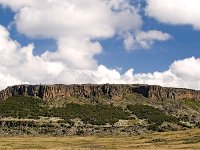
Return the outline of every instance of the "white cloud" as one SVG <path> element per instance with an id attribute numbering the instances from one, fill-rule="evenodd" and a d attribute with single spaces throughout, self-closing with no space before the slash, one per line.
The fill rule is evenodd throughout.
<path id="1" fill-rule="evenodd" d="M 3 0 L 0 0 L 1 3 L 15 9 L 16 10 L 16 4 L 20 5 L 19 4 L 21 1 L 21 7 L 18 7 L 17 14 L 15 18 L 16 25 L 19 32 L 24 34 L 30 37 L 35 37 L 54 38 L 56 39 L 70 37 L 72 36 L 75 37 L 100 38 L 108 38 L 113 36 L 118 30 L 123 32 L 138 28 L 141 26 L 142 22 L 141 18 L 136 9 L 136 8 L 129 4 L 128 0 L 72 0 L 52 0 L 54 1 L 46 0 L 35 0 L 31 2 L 22 1 L 18 0 L 11 3 L 7 1 L 5 2 L 1 2 Z"/>
<path id="2" fill-rule="evenodd" d="M 126 33 L 124 36 L 125 38 L 124 39 L 124 43 L 125 49 L 129 51 L 137 48 L 136 44 L 137 46 L 137 43 L 134 36 L 130 33 Z"/>
<path id="3" fill-rule="evenodd" d="M 0 89 L 2 89 L 9 85 L 19 84 L 24 83 L 37 84 L 42 83 L 46 84 L 61 83 L 65 84 L 84 83 L 128 83 L 132 84 L 134 83 L 155 84 L 165 86 L 184 87 L 189 88 L 200 89 L 200 59 L 192 57 L 183 60 L 175 61 L 169 68 L 169 69 L 163 72 L 145 73 L 135 74 L 133 69 L 129 70 L 123 74 L 119 74 L 121 73 L 115 69 L 110 69 L 102 65 L 98 66 L 93 69 L 83 69 L 73 68 L 69 66 L 65 65 L 65 62 L 56 60 L 49 60 L 43 56 L 34 56 L 32 53 L 34 47 L 33 43 L 23 48 L 18 42 L 12 40 L 9 36 L 7 29 L 0 25 L 0 45 L 2 45 L 0 48 L 1 57 L 0 62 Z"/>
<path id="4" fill-rule="evenodd" d="M 198 83 L 199 80 L 200 82 L 200 76 L 197 75 L 200 75 L 200 58 L 194 59 L 196 58 L 192 57 L 187 59 L 176 61 L 172 64 L 170 68 L 171 68 L 171 71 L 175 73 L 179 78 L 185 78 L 189 79 L 184 81 L 186 82 L 190 82 L 192 83 L 190 84 L 195 84 L 191 82 L 192 80 L 193 80 Z"/>
<path id="5" fill-rule="evenodd" d="M 7 87 L 7 86 L 18 85 L 16 84 L 21 84 L 23 83 L 19 80 L 15 78 L 10 76 L 11 75 L 7 75 L 0 73 L 0 82 L 1 82 L 0 86 L 0 90 L 1 90 Z"/>
<path id="6" fill-rule="evenodd" d="M 102 49 L 101 44 L 100 46 L 99 42 L 91 42 L 90 40 L 73 38 L 72 37 L 70 38 L 59 39 L 58 44 L 58 50 L 55 52 L 46 52 L 41 56 L 43 57 L 47 60 L 56 61 L 61 61 L 66 65 L 71 68 L 88 69 L 93 69 L 97 67 L 98 65 L 97 61 L 93 58 L 93 56 L 98 54 L 101 53 Z"/>
<path id="7" fill-rule="evenodd" d="M 200 30 L 200 1 L 198 0 L 155 0 L 147 0 L 146 14 L 149 16 L 153 17 L 159 21 L 163 23 L 165 23 L 175 25 L 191 25 L 196 29 Z"/>
<path id="8" fill-rule="evenodd" d="M 32 38 L 53 38 L 57 43 L 59 49 L 54 52 L 47 52 L 43 55 L 47 60 L 52 61 L 62 61 L 66 65 L 72 68 L 87 69 L 95 69 L 98 65 L 97 61 L 94 58 L 94 56 L 102 52 L 102 48 L 98 40 L 110 38 L 116 35 L 120 35 L 122 33 L 136 30 L 140 28 L 142 24 L 142 20 L 137 10 L 134 6 L 130 5 L 129 0 L 57 0 L 13 0 L 12 2 L 7 0 L 0 0 L 0 5 L 11 8 L 12 10 L 16 12 L 14 23 L 16 26 L 18 32 Z"/>
<path id="9" fill-rule="evenodd" d="M 191 88 L 200 90 L 200 76 L 199 78 L 200 70 L 200 58 L 196 58 L 192 57 L 191 58 L 187 58 L 183 60 L 179 60 L 172 63 L 167 71 L 161 72 L 147 73 L 146 75 L 145 73 L 141 74 L 132 74 L 134 73 L 133 70 L 130 70 L 124 75 L 127 83 L 128 82 L 131 83 L 131 82 L 135 83 L 154 84 L 165 86 L 180 87 Z"/>
<path id="10" fill-rule="evenodd" d="M 125 34 L 125 38 L 124 43 L 125 47 L 128 51 L 136 49 L 137 47 L 141 47 L 145 49 L 148 49 L 152 47 L 150 46 L 152 46 L 154 42 L 159 41 L 166 41 L 172 38 L 172 36 L 170 34 L 161 32 L 161 31 L 154 30 L 150 30 L 146 32 L 144 31 L 140 31 L 136 33 L 135 34 L 135 35 L 129 33 Z"/>
<path id="11" fill-rule="evenodd" d="M 190 58 L 174 62 L 166 72 L 158 72 L 143 74 L 135 74 L 133 69 L 128 70 L 126 73 L 122 74 L 116 69 L 110 69 L 103 65 L 99 65 L 94 56 L 102 52 L 102 47 L 99 40 L 111 38 L 116 35 L 124 35 L 127 49 L 132 48 L 135 44 L 145 48 L 151 45 L 155 41 L 162 41 L 170 39 L 170 35 L 155 30 L 145 32 L 141 31 L 142 21 L 140 16 L 137 10 L 134 6 L 130 5 L 128 0 L 53 0 L 14 0 L 10 1 L 6 0 L 0 0 L 0 4 L 6 7 L 10 7 L 16 14 L 14 22 L 19 32 L 31 38 L 53 38 L 57 43 L 58 49 L 53 52 L 47 51 L 40 56 L 33 56 L 34 44 L 29 44 L 23 48 L 18 42 L 11 39 L 8 30 L 4 27 L 0 25 L 0 52 L 1 56 L 0 63 L 0 89 L 4 88 L 9 85 L 24 83 L 37 84 L 42 83 L 46 84 L 61 83 L 67 84 L 78 83 L 137 83 L 158 84 L 166 86 L 176 86 L 200 89 L 199 76 L 199 72 L 194 70 L 200 66 L 200 59 Z M 130 33 L 136 33 L 135 36 Z"/>
<path id="12" fill-rule="evenodd" d="M 27 6 L 35 5 L 37 0 L 27 0 L 29 1 L 25 0 L 11 0 L 13 1 L 5 0 L 0 0 L 1 5 L 5 6 L 3 7 L 11 6 L 9 7 L 13 9 L 11 10 L 17 11 L 21 8 Z"/>

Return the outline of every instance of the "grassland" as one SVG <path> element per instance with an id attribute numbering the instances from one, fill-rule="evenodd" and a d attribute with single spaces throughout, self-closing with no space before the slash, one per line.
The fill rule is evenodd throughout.
<path id="1" fill-rule="evenodd" d="M 200 150 L 200 129 L 191 129 L 191 130 L 171 132 L 161 132 L 163 133 L 156 132 L 151 134 L 127 137 L 129 136 L 107 137 L 99 137 L 95 136 L 85 137 L 79 137 L 75 136 L 67 137 L 0 137 L 0 149 L 50 149 L 54 150 L 57 149 L 62 150 L 67 149 L 71 150 L 82 149 L 86 150 L 93 149 L 95 150 L 100 149 L 143 149 L 162 150 L 185 149 L 191 149 Z"/>

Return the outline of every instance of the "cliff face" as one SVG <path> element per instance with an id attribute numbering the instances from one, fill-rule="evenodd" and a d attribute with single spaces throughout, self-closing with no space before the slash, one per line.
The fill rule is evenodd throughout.
<path id="1" fill-rule="evenodd" d="M 18 85 L 6 88 L 6 89 L 0 92 L 0 100 L 5 100 L 9 98 L 9 97 L 22 95 L 25 96 L 29 96 L 38 97 L 42 98 L 46 100 L 55 99 L 61 99 L 66 97 L 87 98 L 98 98 L 105 97 L 109 99 L 119 98 L 123 98 L 123 94 L 128 94 L 137 93 L 143 95 L 143 96 L 148 98 L 157 100 L 162 99 L 193 99 L 200 100 L 200 91 L 198 91 L 186 89 L 168 88 L 159 86 L 151 85 L 139 85 L 129 84 L 125 85 L 115 84 L 107 84 L 101 85 L 89 84 L 85 84 L 83 85 Z"/>
<path id="2" fill-rule="evenodd" d="M 58 99 L 68 97 L 87 98 L 92 98 L 97 97 L 95 98 L 102 97 L 106 97 L 109 99 L 111 99 L 115 97 L 121 97 L 125 93 L 131 93 L 135 92 L 133 91 L 135 86 L 133 85 L 110 85 L 108 84 L 100 85 L 86 84 L 84 85 L 18 85 L 6 88 L 6 89 L 0 92 L 0 100 L 4 100 L 10 97 L 19 95 L 30 96 L 39 97 L 45 99 Z"/>
<path id="3" fill-rule="evenodd" d="M 153 85 L 148 85 L 146 86 L 138 86 L 140 87 L 136 88 L 136 92 L 139 93 L 148 98 L 157 100 L 162 99 L 160 100 L 165 99 L 179 100 L 184 99 L 191 99 L 200 100 L 200 91 L 192 90 L 191 89 L 175 88 L 164 87 Z"/>

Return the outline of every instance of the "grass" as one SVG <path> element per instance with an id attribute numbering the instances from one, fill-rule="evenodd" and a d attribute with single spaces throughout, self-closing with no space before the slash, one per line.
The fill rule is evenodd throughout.
<path id="1" fill-rule="evenodd" d="M 185 141 L 182 143 L 187 144 L 200 143 L 200 136 L 196 136 L 192 137 L 184 139 Z"/>
<path id="2" fill-rule="evenodd" d="M 200 102 L 197 100 L 191 99 L 188 99 L 184 100 L 184 101 L 186 105 L 191 107 L 191 108 L 196 110 L 199 111 L 200 107 Z"/>
<path id="3" fill-rule="evenodd" d="M 156 139 L 152 139 L 152 140 L 145 142 L 148 143 L 152 143 L 165 142 L 166 140 L 165 139 L 157 138 Z"/>
<path id="4" fill-rule="evenodd" d="M 131 149 L 137 149 L 160 150 L 164 150 L 171 149 L 169 150 L 178 149 L 200 149 L 200 141 L 193 138 L 199 139 L 198 135 L 200 134 L 200 129 L 192 129 L 190 130 L 171 132 L 164 132 L 160 133 L 156 132 L 156 133 L 139 136 L 134 136 L 130 137 L 126 136 L 110 137 L 99 137 L 95 136 L 81 137 L 76 136 L 64 137 L 0 137 L 0 149 L 62 149 L 74 149 L 72 150 L 81 149 L 87 150 L 94 149 Z M 191 139 L 196 142 L 185 142 Z"/>

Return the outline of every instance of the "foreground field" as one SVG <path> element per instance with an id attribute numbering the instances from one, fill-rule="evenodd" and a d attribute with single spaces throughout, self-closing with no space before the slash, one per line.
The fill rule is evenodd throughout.
<path id="1" fill-rule="evenodd" d="M 123 136 L 115 137 L 74 137 L 76 136 L 70 137 L 0 137 L 0 149 L 55 149 L 83 149 L 85 150 L 90 149 L 145 149 L 152 149 L 156 150 L 173 149 L 196 149 L 196 150 L 200 149 L 200 129 L 191 129 L 193 130 L 179 131 L 175 132 L 171 132 L 155 133 L 143 136 L 121 137 Z"/>

